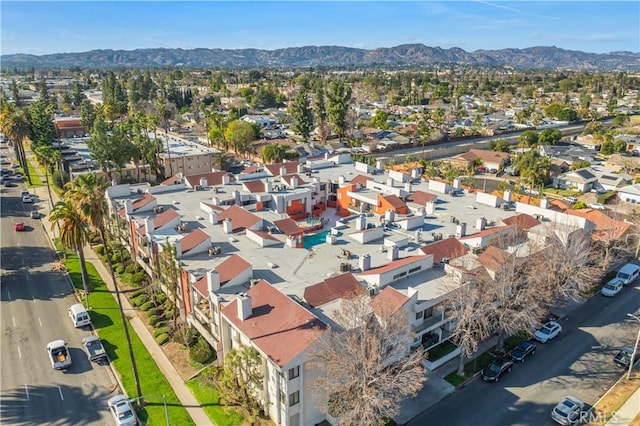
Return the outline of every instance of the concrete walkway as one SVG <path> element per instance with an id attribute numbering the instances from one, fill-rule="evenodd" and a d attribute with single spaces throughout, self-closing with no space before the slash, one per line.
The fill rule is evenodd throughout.
<path id="1" fill-rule="evenodd" d="M 640 386 L 631 396 L 626 402 L 615 414 L 606 424 L 605 426 L 626 426 L 630 424 L 640 413 Z"/>
<path id="2" fill-rule="evenodd" d="M 178 373 L 170 361 L 166 356 L 124 295 L 120 295 L 125 315 L 128 319 L 131 327 L 141 340 L 158 367 L 169 383 L 180 401 L 191 417 L 196 426 L 204 426 L 213 424 Z M 87 245 L 84 249 L 85 259 L 93 264 L 100 276 L 115 299 L 116 295 L 110 273 L 91 247 Z M 60 199 L 52 189 L 51 193 L 52 199 L 50 204 L 49 196 L 46 186 L 29 190 L 38 196 L 39 208 L 40 213 L 50 212 L 50 205 L 55 205 Z M 47 218 L 43 217 L 43 227 L 53 241 L 54 236 Z M 143 393 L 153 393 L 154 389 L 145 389 L 144 382 L 144 377 L 140 377 Z M 37 170 L 42 182 L 46 182 L 44 176 Z M 28 157 L 29 161 L 34 162 L 33 157 Z"/>

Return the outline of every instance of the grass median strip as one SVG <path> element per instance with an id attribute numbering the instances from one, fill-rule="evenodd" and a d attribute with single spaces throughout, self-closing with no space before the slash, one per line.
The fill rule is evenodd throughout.
<path id="1" fill-rule="evenodd" d="M 207 384 L 201 378 L 195 378 L 186 383 L 187 385 L 206 413 L 216 426 L 233 426 L 243 424 L 244 420 L 243 416 L 231 408 L 225 408 L 219 404 L 219 396 L 216 389 Z"/>
<path id="2" fill-rule="evenodd" d="M 136 396 L 136 389 L 125 336 L 122 325 L 118 304 L 92 264 L 87 261 L 87 268 L 93 290 L 89 296 L 90 312 L 93 323 L 125 388 L 127 395 L 131 397 Z M 193 421 L 173 391 L 170 385 L 156 364 L 135 332 L 132 329 L 130 334 L 141 386 L 146 402 L 145 408 L 140 414 L 141 420 L 147 425 L 166 425 L 162 395 L 166 397 L 170 422 L 177 425 L 192 425 Z M 74 284 L 77 289 L 82 289 L 82 283 L 79 260 L 77 256 L 68 252 L 65 265 Z"/>

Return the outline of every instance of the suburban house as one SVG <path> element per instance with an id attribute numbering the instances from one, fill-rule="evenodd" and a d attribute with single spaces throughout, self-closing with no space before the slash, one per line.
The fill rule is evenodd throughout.
<path id="1" fill-rule="evenodd" d="M 623 174 L 614 174 L 600 168 L 592 167 L 586 167 L 561 174 L 554 178 L 553 184 L 556 188 L 569 189 L 573 188 L 582 192 L 590 192 L 592 189 L 610 191 L 615 191 L 626 185 L 630 182 L 630 177 Z"/>
<path id="2" fill-rule="evenodd" d="M 628 185 L 618 189 L 618 198 L 623 201 L 634 204 L 640 203 L 640 184 L 634 184 L 632 185 Z"/>
<path id="3" fill-rule="evenodd" d="M 507 165 L 510 163 L 510 155 L 507 153 L 495 151 L 491 151 L 476 149 L 471 149 L 467 152 L 456 156 L 448 160 L 451 165 L 457 168 L 463 169 L 467 169 L 475 164 L 481 163 L 483 167 L 489 170 L 494 169 L 500 171 Z"/>
<path id="4" fill-rule="evenodd" d="M 54 124 L 56 131 L 56 138 L 65 138 L 84 137 L 87 131 L 81 123 L 81 117 L 60 117 L 56 116 L 54 119 Z"/>

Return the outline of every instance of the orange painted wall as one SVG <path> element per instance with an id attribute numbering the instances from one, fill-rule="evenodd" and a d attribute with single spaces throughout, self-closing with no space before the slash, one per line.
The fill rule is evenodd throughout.
<path id="1" fill-rule="evenodd" d="M 292 202 L 291 206 L 287 206 L 286 211 L 287 214 L 291 216 L 300 215 L 298 214 L 306 213 L 306 205 L 301 202 L 301 200 L 292 200 Z"/>
<path id="2" fill-rule="evenodd" d="M 340 208 L 340 210 L 344 211 L 348 211 L 348 209 L 351 203 L 351 198 L 347 194 L 348 191 L 355 191 L 355 184 L 350 184 L 352 185 L 345 186 L 337 189 L 337 199 L 338 197 L 337 203 Z"/>
<path id="3" fill-rule="evenodd" d="M 398 214 L 408 214 L 408 208 L 406 205 L 400 208 L 396 208 L 389 203 L 383 196 L 379 195 L 378 196 L 379 205 L 375 212 L 376 214 L 383 215 L 385 214 L 387 210 L 392 210 Z"/>

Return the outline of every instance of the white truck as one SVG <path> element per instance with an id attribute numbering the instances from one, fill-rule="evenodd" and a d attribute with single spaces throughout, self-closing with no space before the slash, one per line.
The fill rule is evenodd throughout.
<path id="1" fill-rule="evenodd" d="M 70 353 L 66 343 L 62 340 L 54 340 L 56 341 L 49 342 L 46 347 L 50 358 L 51 363 L 53 368 L 57 370 L 66 370 L 72 365 L 72 361 Z"/>

